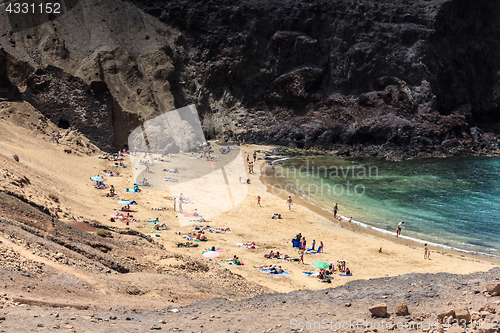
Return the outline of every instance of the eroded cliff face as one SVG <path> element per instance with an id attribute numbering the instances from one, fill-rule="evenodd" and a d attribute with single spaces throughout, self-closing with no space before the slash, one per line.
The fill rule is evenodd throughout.
<path id="1" fill-rule="evenodd" d="M 340 150 L 343 155 L 389 158 L 470 154 L 486 154 L 499 150 L 496 134 L 500 133 L 500 36 L 500 2 L 489 0 L 472 3 L 466 0 L 374 1 L 332 1 L 182 0 L 165 2 L 158 0 L 134 0 L 114 3 L 82 0 L 67 14 L 53 22 L 21 32 L 7 32 L 0 37 L 0 42 L 7 52 L 37 67 L 54 65 L 90 84 L 104 81 L 114 100 L 113 114 L 114 146 L 121 149 L 128 134 L 137 125 L 162 113 L 193 103 L 197 106 L 207 138 L 229 137 L 239 134 L 248 139 L 264 143 L 274 143 L 302 148 L 315 147 Z"/>
<path id="2" fill-rule="evenodd" d="M 70 94 L 67 99 L 85 101 L 79 104 L 79 111 L 75 113 L 63 101 L 55 102 L 50 109 L 41 105 L 37 93 L 38 85 L 34 82 L 40 78 L 33 77 L 25 97 L 57 124 L 61 120 L 69 120 L 70 125 L 87 133 L 92 132 L 93 140 L 100 148 L 109 151 L 124 148 L 131 131 L 143 122 L 169 111 L 175 109 L 173 87 L 176 79 L 174 63 L 178 51 L 174 50 L 177 32 L 133 6 L 122 1 L 72 0 L 71 11 L 50 22 L 19 31 L 10 26 L 5 12 L 0 14 L 0 47 L 4 49 L 5 53 L 30 65 L 35 69 L 44 70 L 43 79 L 46 84 L 51 86 L 51 92 L 43 91 L 44 95 L 57 93 Z M 78 94 L 78 89 L 64 89 L 79 81 L 85 86 L 82 91 L 93 91 L 96 86 L 100 92 L 109 91 L 110 94 L 103 103 L 96 102 L 92 94 Z M 99 119 L 99 126 L 90 125 L 87 119 Z M 62 70 L 56 75 L 47 75 L 54 72 L 55 68 Z M 98 103 L 102 108 L 91 107 L 94 103 Z M 106 136 L 97 140 L 96 135 Z M 85 119 L 81 117 L 82 112 L 86 115 Z M 12 83 L 5 81 L 7 87 Z"/>
<path id="3" fill-rule="evenodd" d="M 23 99 L 27 101 L 48 118 L 54 122 L 62 130 L 76 129 L 86 136 L 93 144 L 106 151 L 112 151 L 113 130 L 112 121 L 113 102 L 111 94 L 104 83 L 94 81 L 89 86 L 81 79 L 73 76 L 56 67 L 48 66 L 46 68 L 36 70 L 27 80 L 27 88 L 23 95 Z"/>
<path id="4" fill-rule="evenodd" d="M 472 2 L 463 0 L 437 1 L 239 1 L 184 1 L 168 2 L 131 0 L 140 8 L 179 29 L 184 35 L 190 48 L 190 62 L 197 69 L 183 79 L 191 83 L 182 90 L 200 107 L 207 133 L 216 136 L 238 132 L 251 139 L 300 147 L 321 146 L 329 148 L 342 144 L 363 146 L 351 150 L 352 154 L 386 157 L 389 150 L 410 157 L 423 155 L 462 154 L 498 149 L 497 139 L 488 131 L 496 131 L 499 111 L 499 53 L 500 3 L 493 1 Z"/>

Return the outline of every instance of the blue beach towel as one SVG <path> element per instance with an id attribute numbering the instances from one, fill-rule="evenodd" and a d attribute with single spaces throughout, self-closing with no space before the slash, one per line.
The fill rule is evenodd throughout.
<path id="1" fill-rule="evenodd" d="M 321 252 L 322 250 L 322 246 L 320 246 L 317 251 L 313 252 L 308 252 L 311 254 L 316 254 Z"/>
<path id="2" fill-rule="evenodd" d="M 295 249 L 295 247 L 299 248 L 302 248 L 302 246 L 301 242 L 295 239 L 292 239 L 292 244 Z"/>

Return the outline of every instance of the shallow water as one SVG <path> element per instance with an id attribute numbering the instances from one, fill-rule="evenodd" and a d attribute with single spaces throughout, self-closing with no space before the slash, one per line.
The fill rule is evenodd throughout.
<path id="1" fill-rule="evenodd" d="M 336 202 L 339 207 L 339 214 L 384 230 L 395 231 L 397 224 L 401 221 L 405 221 L 402 234 L 425 241 L 437 243 L 466 250 L 500 256 L 500 245 L 498 241 L 500 234 L 500 158 L 456 158 L 416 160 L 400 162 L 375 161 L 369 160 L 347 161 L 334 157 L 317 156 L 305 158 L 295 158 L 283 161 L 276 165 L 274 174 L 287 189 L 297 192 L 313 203 L 331 211 Z"/>

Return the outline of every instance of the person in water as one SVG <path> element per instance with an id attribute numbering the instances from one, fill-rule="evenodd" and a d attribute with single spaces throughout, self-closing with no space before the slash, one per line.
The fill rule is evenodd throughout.
<path id="1" fill-rule="evenodd" d="M 404 223 L 404 221 L 402 221 L 398 224 L 396 232 L 398 238 L 400 236 L 401 232 L 402 226 Z"/>

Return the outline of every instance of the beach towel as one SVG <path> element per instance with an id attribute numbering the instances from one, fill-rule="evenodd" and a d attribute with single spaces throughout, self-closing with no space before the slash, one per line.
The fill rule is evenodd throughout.
<path id="1" fill-rule="evenodd" d="M 237 243 L 236 245 L 247 248 L 248 249 L 255 249 L 259 247 L 255 245 L 246 245 L 243 243 Z"/>
<path id="2" fill-rule="evenodd" d="M 170 170 L 165 170 L 166 172 L 171 173 L 178 173 L 176 174 L 181 173 L 177 170 L 173 169 L 168 169 Z"/>
<path id="3" fill-rule="evenodd" d="M 271 273 L 271 270 L 261 270 L 265 273 L 272 275 L 272 276 L 277 275 L 289 275 L 290 273 L 286 271 L 284 271 L 281 273 Z"/>
<path id="4" fill-rule="evenodd" d="M 121 209 L 121 211 L 128 212 L 138 212 L 136 210 L 128 209 Z"/>
<path id="5" fill-rule="evenodd" d="M 317 251 L 313 252 L 308 252 L 306 253 L 315 254 L 320 253 L 322 250 L 322 246 L 320 246 Z"/>
<path id="6" fill-rule="evenodd" d="M 188 240 L 192 240 L 194 239 L 186 235 L 183 235 L 182 237 Z"/>
<path id="7" fill-rule="evenodd" d="M 196 239 L 193 241 L 198 242 L 204 242 L 208 240 L 200 240 Z"/>
<path id="8" fill-rule="evenodd" d="M 186 217 L 194 217 L 195 216 L 194 213 L 183 212 L 185 213 L 181 213 Z"/>
<path id="9" fill-rule="evenodd" d="M 348 274 L 339 274 L 339 276 L 352 276 L 352 274 L 346 275 Z"/>
<path id="10" fill-rule="evenodd" d="M 319 272 L 316 272 L 310 271 L 308 272 L 301 272 L 304 274 L 310 276 L 319 276 Z"/>
<path id="11" fill-rule="evenodd" d="M 148 220 L 147 223 L 159 223 L 159 221 L 153 220 Z"/>
<path id="12" fill-rule="evenodd" d="M 139 193 L 139 191 L 135 191 L 128 189 L 126 189 L 126 192 L 129 193 Z"/>
<path id="13" fill-rule="evenodd" d="M 166 207 L 156 208 L 158 207 L 152 207 L 151 210 L 156 210 L 161 211 L 166 210 Z"/>
<path id="14" fill-rule="evenodd" d="M 178 180 L 174 178 L 168 177 L 166 177 L 165 180 L 171 182 L 177 182 Z"/>
<path id="15" fill-rule="evenodd" d="M 301 248 L 302 246 L 301 242 L 295 239 L 291 239 L 293 240 L 291 241 L 294 248 L 297 247 L 297 248 Z"/>
<path id="16" fill-rule="evenodd" d="M 195 204 L 193 202 L 185 200 L 182 200 L 182 204 Z"/>

